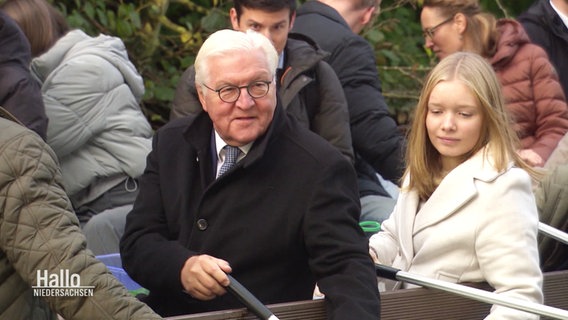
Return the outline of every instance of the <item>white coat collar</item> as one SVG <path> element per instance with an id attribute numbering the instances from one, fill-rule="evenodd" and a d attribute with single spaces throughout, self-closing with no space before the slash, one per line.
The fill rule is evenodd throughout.
<path id="1" fill-rule="evenodd" d="M 416 233 L 452 215 L 469 201 L 477 195 L 477 189 L 475 184 L 475 180 L 479 180 L 487 182 L 491 182 L 504 173 L 496 170 L 493 164 L 493 158 L 488 148 L 485 147 L 453 170 L 444 178 L 438 187 L 418 212 L 419 199 L 418 194 L 414 191 L 408 192 L 408 198 L 405 205 L 409 206 L 402 212 L 417 212 L 416 214 L 424 214 L 423 219 L 418 219 L 420 224 L 414 226 L 414 233 Z M 510 162 L 505 171 L 512 167 L 514 163 Z M 409 219 L 414 219 L 414 216 L 404 215 Z M 404 225 L 413 225 L 414 223 Z"/>

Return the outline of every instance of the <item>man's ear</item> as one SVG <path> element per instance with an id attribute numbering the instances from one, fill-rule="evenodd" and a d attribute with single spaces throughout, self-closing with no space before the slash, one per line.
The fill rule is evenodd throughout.
<path id="1" fill-rule="evenodd" d="M 290 19 L 289 31 L 288 29 L 289 33 L 290 31 L 293 27 L 295 20 L 296 16 L 296 12 L 294 11 L 291 16 Z"/>
<path id="2" fill-rule="evenodd" d="M 233 29 L 238 31 L 240 30 L 239 25 L 239 21 L 236 10 L 234 7 L 230 9 L 229 13 L 231 24 Z"/>
<path id="3" fill-rule="evenodd" d="M 366 26 L 372 19 L 374 15 L 376 8 L 377 7 L 374 6 L 366 8 L 362 16 L 361 17 L 361 24 L 362 26 Z"/>
<path id="4" fill-rule="evenodd" d="M 207 108 L 203 94 L 203 88 L 201 84 L 196 83 L 195 85 L 199 100 L 202 107 L 205 112 L 207 112 Z"/>

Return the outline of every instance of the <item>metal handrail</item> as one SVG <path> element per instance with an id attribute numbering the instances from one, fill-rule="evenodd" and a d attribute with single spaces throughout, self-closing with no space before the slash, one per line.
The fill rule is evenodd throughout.
<path id="1" fill-rule="evenodd" d="M 568 234 L 556 228 L 550 226 L 541 222 L 540 222 L 538 226 L 539 231 L 544 234 L 565 244 L 568 244 Z"/>
<path id="2" fill-rule="evenodd" d="M 464 297 L 483 302 L 493 304 L 504 306 L 531 313 L 555 319 L 568 319 L 568 311 L 537 303 L 500 295 L 495 293 L 454 283 L 433 279 L 403 271 L 399 269 L 394 268 L 378 264 L 375 265 L 377 276 L 397 281 L 403 281 L 429 288 L 441 290 L 459 295 Z"/>

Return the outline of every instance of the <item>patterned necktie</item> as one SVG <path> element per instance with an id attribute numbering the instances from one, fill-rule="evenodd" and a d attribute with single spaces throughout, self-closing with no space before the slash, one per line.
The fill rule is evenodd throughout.
<path id="1" fill-rule="evenodd" d="M 241 150 L 237 147 L 226 145 L 226 146 L 222 148 L 225 150 L 225 160 L 220 169 L 219 170 L 217 177 L 220 177 L 228 171 L 233 167 L 234 167 L 241 152 Z"/>

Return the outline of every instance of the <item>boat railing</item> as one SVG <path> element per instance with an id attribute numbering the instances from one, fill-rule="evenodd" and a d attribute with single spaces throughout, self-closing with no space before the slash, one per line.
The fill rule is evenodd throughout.
<path id="1" fill-rule="evenodd" d="M 407 320 L 470 319 L 482 319 L 489 314 L 491 305 L 486 303 L 474 300 L 445 291 L 426 288 L 414 288 L 381 293 L 381 320 L 398 320 L 403 319 Z M 326 313 L 323 299 L 268 305 L 269 309 L 281 320 L 326 320 Z M 568 310 L 568 270 L 545 273 L 543 286 L 544 296 L 544 304 L 559 309 Z M 259 319 L 245 308 L 236 309 L 172 317 L 167 319 L 176 320 L 253 320 Z M 487 284 L 472 284 L 471 286 L 479 289 L 492 290 Z M 541 316 L 541 320 L 549 319 Z"/>

